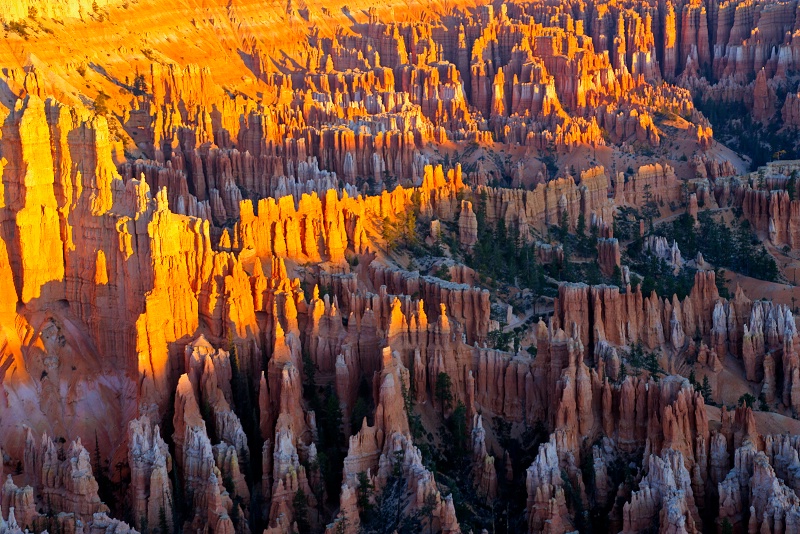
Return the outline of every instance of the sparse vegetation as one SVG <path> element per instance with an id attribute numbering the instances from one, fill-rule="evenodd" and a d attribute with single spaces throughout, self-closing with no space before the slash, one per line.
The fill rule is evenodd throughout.
<path id="1" fill-rule="evenodd" d="M 435 388 L 435 395 L 439 403 L 442 413 L 443 418 L 444 416 L 445 410 L 450 408 L 453 399 L 452 388 L 452 380 L 446 372 L 439 372 L 436 379 Z"/>
<path id="2" fill-rule="evenodd" d="M 703 211 L 699 215 L 699 225 L 695 228 L 695 220 L 689 215 L 684 213 L 676 218 L 673 222 L 661 225 L 655 230 L 655 234 L 665 236 L 669 242 L 676 241 L 684 258 L 695 258 L 699 251 L 707 261 L 714 265 L 755 278 L 768 281 L 778 281 L 779 272 L 776 262 L 752 231 L 747 220 L 736 221 L 731 227 L 715 218 L 711 213 Z"/>
<path id="3" fill-rule="evenodd" d="M 23 20 L 9 21 L 6 26 L 6 30 L 15 33 L 26 40 L 28 40 L 30 27 L 28 25 L 27 21 Z"/>
<path id="4" fill-rule="evenodd" d="M 537 255 L 535 247 L 521 242 L 518 229 L 514 227 L 507 229 L 504 221 L 500 218 L 495 229 L 486 222 L 486 202 L 487 198 L 484 191 L 477 200 L 476 215 L 478 226 L 478 241 L 471 254 L 465 254 L 465 263 L 474 269 L 482 276 L 495 280 L 500 280 L 515 284 L 522 288 L 530 288 L 534 294 L 540 294 L 545 284 L 543 268 L 536 259 Z"/>
<path id="5" fill-rule="evenodd" d="M 108 104 L 109 96 L 103 92 L 100 92 L 95 99 L 94 104 L 94 110 L 97 115 L 107 115 L 109 111 Z"/>
<path id="6" fill-rule="evenodd" d="M 417 231 L 417 214 L 414 209 L 399 213 L 396 219 L 385 218 L 382 225 L 383 237 L 390 251 L 394 251 L 400 248 L 407 248 L 416 251 L 420 245 L 420 240 Z"/>
<path id="7" fill-rule="evenodd" d="M 145 534 L 165 534 L 223 526 L 232 532 L 344 533 L 356 504 L 361 534 L 433 534 L 441 529 L 440 497 L 451 503 L 462 532 L 505 534 L 551 529 L 594 534 L 624 527 L 658 533 L 666 507 L 628 505 L 649 478 L 659 503 L 685 489 L 668 512 L 692 527 L 732 534 L 735 526 L 716 517 L 741 437 L 741 409 L 720 427 L 720 411 L 699 406 L 724 401 L 758 409 L 759 430 L 778 431 L 795 404 L 791 317 L 768 307 L 697 297 L 672 306 L 691 293 L 702 255 L 714 266 L 719 296 L 730 299 L 727 277 L 776 281 L 797 268 L 798 249 L 762 242 L 742 216 L 742 189 L 785 187 L 791 199 L 798 198 L 797 171 L 787 181 L 762 170 L 741 188 L 729 170 L 741 166 L 736 157 L 718 146 L 707 147 L 707 124 L 691 104 L 690 91 L 638 72 L 619 80 L 617 45 L 576 37 L 575 9 L 511 7 L 495 16 L 502 2 L 463 11 L 448 5 L 401 14 L 404 22 L 380 27 L 376 11 L 321 8 L 331 25 L 318 33 L 319 14 L 301 1 L 275 7 L 289 43 L 266 42 L 246 9 L 194 9 L 174 25 L 131 8 L 128 19 L 158 23 L 144 39 L 126 39 L 129 27 L 97 24 L 119 8 L 103 0 L 84 0 L 79 16 L 60 29 L 39 2 L 4 25 L 10 49 L 19 60 L 51 31 L 98 31 L 103 37 L 64 44 L 65 63 L 44 72 L 54 53 L 8 68 L 6 214 L 8 318 L 9 392 L 33 425 L 75 439 L 101 417 L 87 403 L 107 399 L 115 426 L 95 437 L 90 469 L 113 515 Z M 33 484 L 43 524 L 20 527 L 61 534 L 81 517 L 41 499 L 64 496 L 28 471 L 41 457 L 13 436 L 4 462 L 17 481 Z M 796 156 L 797 135 L 712 108 L 708 112 L 732 131 L 717 130 L 756 158 Z M 406 190 L 441 159 L 445 171 L 462 164 L 464 189 Z M 488 18 L 502 39 L 471 60 L 454 49 L 462 21 L 469 50 Z M 566 92 L 562 59 L 528 62 L 533 33 L 556 42 L 570 58 Z M 611 9 L 638 38 L 645 14 L 660 32 L 666 7 L 638 15 L 626 1 Z M 152 435 L 125 445 L 125 423 L 138 409 L 159 428 L 166 447 Z M 684 263 L 643 247 L 652 235 L 678 242 Z M 796 303 L 789 286 L 757 293 L 746 280 L 749 296 Z M 69 322 L 58 347 L 41 324 L 45 319 Z M 697 436 L 706 431 L 725 435 L 728 450 L 720 452 Z M 44 455 L 68 462 L 63 436 Z M 63 259 L 63 268 L 27 273 L 41 246 L 40 269 Z M 696 220 L 686 213 L 693 191 L 705 209 Z M 770 384 L 747 381 L 754 358 Z M 743 501 L 735 528 L 747 530 L 750 503 Z M 557 514 L 545 527 L 527 526 L 528 517 Z M 31 162 L 42 153 L 45 176 L 37 181 Z M 560 287 L 562 282 L 617 285 L 613 288 Z M 607 177 L 587 173 L 583 184 L 576 176 L 602 163 Z M 114 45 L 102 50 L 75 50 L 88 41 Z M 14 371 L 17 352 L 23 355 L 30 375 Z M 15 103 L 28 92 L 55 100 Z M 649 172 L 635 173 L 649 162 L 659 175 L 648 186 Z M 202 54 L 213 49 L 223 54 L 205 66 Z M 202 481 L 191 474 L 201 453 Z M 655 164 L 674 166 L 679 182 Z M 156 193 L 167 183 L 170 206 Z M 786 466 L 776 464 L 775 475 L 785 480 Z M 541 481 L 528 494 L 527 476 Z M 313 287 L 328 301 L 319 307 Z M 391 46 L 377 46 L 381 31 Z"/>
<path id="8" fill-rule="evenodd" d="M 637 341 L 630 349 L 627 355 L 627 360 L 628 364 L 634 371 L 632 374 L 638 375 L 642 370 L 646 371 L 651 378 L 657 382 L 665 373 L 659 364 L 657 352 L 646 352 L 641 341 Z"/>
<path id="9" fill-rule="evenodd" d="M 749 393 L 745 393 L 738 398 L 737 405 L 740 406 L 745 406 L 749 408 L 753 408 L 756 401 L 756 399 L 753 395 Z"/>
<path id="10" fill-rule="evenodd" d="M 791 160 L 800 158 L 796 132 L 791 129 L 784 129 L 778 113 L 778 118 L 766 125 L 756 122 L 743 102 L 728 102 L 705 100 L 697 103 L 697 107 L 713 124 L 716 138 L 738 153 L 746 155 L 751 161 L 751 169 L 756 169 L 773 160 Z M 785 90 L 778 96 L 780 102 L 785 101 Z"/>

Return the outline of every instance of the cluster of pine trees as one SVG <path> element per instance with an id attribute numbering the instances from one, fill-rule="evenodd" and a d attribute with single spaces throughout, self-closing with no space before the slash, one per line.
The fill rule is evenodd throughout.
<path id="1" fill-rule="evenodd" d="M 746 220 L 736 221 L 730 226 L 714 217 L 711 213 L 704 211 L 698 215 L 697 226 L 693 217 L 687 213 L 678 216 L 674 221 L 659 226 L 654 233 L 665 237 L 671 242 L 676 241 L 684 258 L 693 259 L 700 251 L 705 260 L 716 266 L 734 271 L 757 279 L 774 282 L 778 280 L 779 272 L 776 262 L 761 243 Z"/>

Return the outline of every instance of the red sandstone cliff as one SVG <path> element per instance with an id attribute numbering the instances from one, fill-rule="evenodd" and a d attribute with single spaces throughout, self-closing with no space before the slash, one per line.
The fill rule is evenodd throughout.
<path id="1" fill-rule="evenodd" d="M 106 475 L 128 485 L 134 528 L 178 528 L 167 508 L 183 497 L 184 528 L 246 534 L 251 516 L 264 512 L 265 532 L 288 532 L 298 518 L 296 495 L 306 495 L 314 528 L 322 529 L 316 493 L 320 480 L 317 418 L 303 394 L 306 365 L 316 366 L 317 386 L 332 385 L 346 417 L 347 450 L 333 531 L 357 532 L 359 472 L 381 493 L 397 471 L 406 489 L 403 510 L 411 514 L 430 507 L 429 530 L 459 532 L 454 498 L 443 494 L 412 435 L 404 395 L 437 413 L 436 379 L 442 372 L 451 377 L 453 402 L 463 402 L 469 421 L 471 484 L 487 500 L 515 473 L 489 422 L 494 416 L 520 427 L 541 424 L 550 435 L 525 473 L 529 531 L 565 532 L 575 528 L 575 496 L 607 502 L 618 531 L 636 532 L 657 522 L 665 533 L 703 529 L 698 511 L 719 502 L 712 515 L 753 531 L 797 527 L 797 439 L 759 434 L 752 410 L 716 415 L 680 373 L 691 357 L 712 378 L 722 372 L 727 357 L 740 358 L 747 379 L 769 404 L 800 411 L 800 372 L 794 316 L 786 307 L 751 301 L 740 291 L 730 300 L 719 297 L 713 272 L 698 271 L 692 293 L 684 299 L 607 286 L 561 284 L 552 320 L 535 324 L 536 355 L 488 348 L 492 296 L 460 276 L 448 281 L 396 266 L 381 229 L 411 212 L 456 228 L 457 244 L 468 251 L 477 244 L 479 214 L 492 226 L 502 221 L 530 244 L 563 219 L 573 231 L 581 219 L 599 229 L 598 260 L 606 277 L 622 266 L 620 246 L 610 227 L 615 207 L 677 202 L 681 196 L 679 173 L 671 163 L 642 165 L 627 177 L 594 164 L 555 177 L 515 161 L 516 180 L 532 189 L 490 188 L 483 162 L 468 161 L 467 151 L 516 146 L 531 158 L 663 147 L 673 134 L 661 126 L 660 113 L 687 117 L 695 169 L 715 181 L 718 204 L 733 203 L 773 245 L 799 247 L 797 202 L 788 195 L 789 169 L 779 169 L 764 188 L 754 180 L 716 180 L 732 170 L 709 155 L 714 131 L 693 105 L 689 90 L 662 83 L 675 81 L 720 101 L 745 101 L 759 121 L 770 122 L 781 103 L 784 122 L 797 123 L 793 91 L 779 104 L 776 91 L 798 57 L 793 3 L 731 2 L 516 4 L 425 12 L 415 3 L 395 17 L 382 8 L 348 11 L 313 5 L 210 2 L 201 8 L 144 2 L 124 8 L 100 1 L 96 11 L 81 2 L 46 2 L 34 18 L 24 2 L 1 3 L 6 20 L 31 19 L 30 41 L 12 31 L 4 51 L 0 199 L 0 447 L 21 473 L 3 484 L 0 531 L 53 529 L 52 514 L 66 532 L 129 532 L 131 527 L 108 517 L 86 444 L 94 442 L 101 460 L 128 468 Z M 638 341 L 660 355 L 671 376 L 623 376 L 624 353 Z M 644 457 L 633 486 L 612 484 L 609 469 L 623 454 Z M 347 428 L 362 381 L 372 392 L 374 408 L 357 428 Z M 563 261 L 564 249 L 541 247 L 541 260 Z M 106 114 L 96 97 L 99 89 L 113 92 Z M 115 51 L 90 61 L 81 48 Z M 250 463 L 260 458 L 261 478 L 255 485 Z M 133 27 L 150 21 L 156 40 Z M 588 464 L 595 475 L 593 489 L 582 468 Z M 196 42 L 179 53 L 174 42 Z"/>

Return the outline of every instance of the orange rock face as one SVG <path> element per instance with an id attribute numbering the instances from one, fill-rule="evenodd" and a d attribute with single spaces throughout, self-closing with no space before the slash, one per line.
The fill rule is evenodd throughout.
<path id="1" fill-rule="evenodd" d="M 655 206 L 659 218 L 686 211 L 697 219 L 701 207 L 737 208 L 771 247 L 800 249 L 800 208 L 792 163 L 733 178 L 741 160 L 722 146 L 692 98 L 743 104 L 761 124 L 800 125 L 800 102 L 793 78 L 800 56 L 796 2 L 702 1 L 431 3 L 204 1 L 0 0 L 6 47 L 0 47 L 0 372 L 0 532 L 114 533 L 193 531 L 216 534 L 368 531 L 382 505 L 428 532 L 494 529 L 464 513 L 463 494 L 479 495 L 478 516 L 495 516 L 484 503 L 527 492 L 507 515 L 525 518 L 511 529 L 557 533 L 581 530 L 583 517 L 607 517 L 614 532 L 701 532 L 730 522 L 735 532 L 794 532 L 800 527 L 797 435 L 772 434 L 785 416 L 754 411 L 745 392 L 782 414 L 800 413 L 800 347 L 793 309 L 740 291 L 723 299 L 714 270 L 701 259 L 682 258 L 677 244 L 649 235 L 642 248 L 675 269 L 696 268 L 693 289 L 686 297 L 642 293 L 627 265 L 627 241 L 616 226 L 627 213 Z M 487 235 L 518 239 L 509 249 L 530 251 L 515 278 L 535 274 L 537 293 L 475 265 Z M 575 250 L 559 233 L 583 233 L 602 278 L 622 286 L 560 282 Z M 726 380 L 743 391 L 736 411 L 709 405 L 727 398 Z M 458 462 L 458 476 L 433 467 Z M 690 369 L 710 385 L 690 383 Z M 442 455 L 455 442 L 457 459 Z"/>

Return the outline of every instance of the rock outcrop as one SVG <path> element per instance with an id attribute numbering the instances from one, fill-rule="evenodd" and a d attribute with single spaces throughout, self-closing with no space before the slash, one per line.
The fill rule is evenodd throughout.
<path id="1" fill-rule="evenodd" d="M 458 495 L 475 493 L 488 502 L 525 490 L 528 532 L 578 531 L 587 517 L 607 517 L 613 531 L 698 532 L 731 524 L 736 531 L 792 531 L 800 526 L 797 436 L 768 434 L 776 427 L 796 430 L 786 416 L 800 412 L 800 352 L 793 310 L 739 290 L 723 299 L 713 270 L 702 258 L 686 261 L 676 243 L 644 234 L 643 207 L 657 219 L 683 209 L 698 220 L 701 208 L 737 208 L 771 249 L 800 249 L 796 163 L 777 163 L 746 176 L 732 177 L 742 161 L 714 140 L 714 130 L 693 101 L 743 105 L 761 125 L 800 125 L 800 105 L 793 73 L 800 70 L 800 33 L 796 1 L 552 2 L 477 4 L 298 2 L 161 2 L 0 0 L 8 45 L 0 50 L 0 362 L 1 532 L 117 533 L 183 531 L 247 534 L 257 524 L 267 533 L 298 531 L 358 532 L 376 506 L 396 503 L 394 517 L 419 521 L 418 529 L 456 534 L 465 518 Z M 677 273 L 698 268 L 689 295 L 643 294 L 624 258 L 627 242 L 636 238 Z M 475 266 L 487 235 L 517 238 L 536 291 Z M 567 283 L 562 273 L 574 250 L 568 240 L 557 244 L 552 231 L 590 235 L 601 277 L 618 285 Z M 430 468 L 453 442 L 464 443 L 458 478 Z M 442 482 L 472 485 L 446 494 Z M 753 413 L 747 392 L 768 408 Z M 512 323 L 500 328 L 497 309 Z M 128 510 L 133 527 L 119 521 Z"/>

